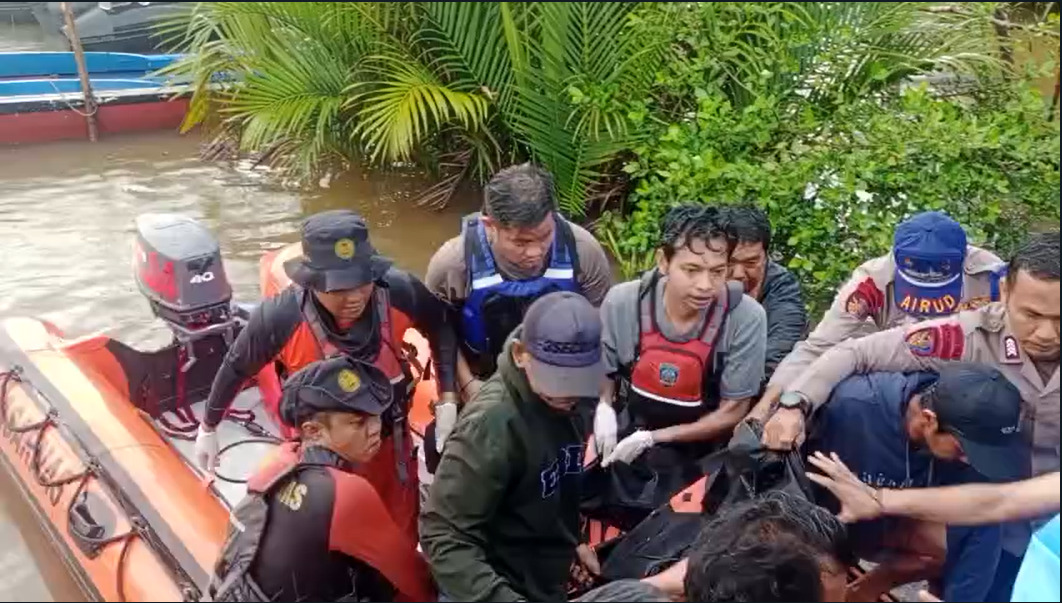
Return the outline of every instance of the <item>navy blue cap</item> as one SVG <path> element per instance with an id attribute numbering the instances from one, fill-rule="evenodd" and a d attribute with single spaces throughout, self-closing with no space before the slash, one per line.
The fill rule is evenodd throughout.
<path id="1" fill-rule="evenodd" d="M 1027 478 L 1030 474 L 1031 450 L 1027 440 L 1021 432 L 1022 397 L 1018 389 L 996 368 L 986 365 L 962 362 L 943 364 L 936 383 L 926 392 L 941 429 L 957 436 L 971 467 L 992 481 L 1009 482 Z"/>
<path id="2" fill-rule="evenodd" d="M 601 338 L 602 326 L 599 312 L 584 296 L 570 292 L 555 292 L 541 297 L 530 306 L 524 317 L 520 338 L 532 356 L 532 361 L 527 370 L 532 374 L 538 393 L 546 396 L 562 398 L 580 397 L 585 398 L 597 397 L 605 370 L 602 360 Z"/>
<path id="3" fill-rule="evenodd" d="M 939 316 L 953 314 L 959 307 L 962 295 L 964 264 L 967 246 L 966 233 L 960 224 L 942 212 L 931 211 L 917 214 L 902 222 L 895 230 L 893 252 L 896 268 L 894 283 L 894 297 L 897 307 L 909 314 L 921 317 Z"/>
<path id="4" fill-rule="evenodd" d="M 285 262 L 284 267 L 287 274 L 292 281 L 304 287 L 324 292 L 354 289 L 379 279 L 383 276 L 391 265 L 391 261 L 379 255 L 369 240 L 368 227 L 362 217 L 350 210 L 332 210 L 313 215 L 304 221 L 302 229 L 302 256 Z"/>
<path id="5" fill-rule="evenodd" d="M 321 412 L 359 412 L 371 415 L 380 415 L 390 406 L 392 398 L 392 388 L 389 380 L 380 369 L 369 363 L 352 359 L 347 356 L 339 356 L 310 364 L 291 375 L 284 383 L 279 412 L 282 422 L 296 427 L 315 414 Z"/>

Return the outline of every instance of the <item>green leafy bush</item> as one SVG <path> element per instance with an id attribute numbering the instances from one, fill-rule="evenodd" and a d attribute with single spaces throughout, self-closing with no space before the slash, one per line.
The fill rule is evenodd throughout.
<path id="1" fill-rule="evenodd" d="M 193 79 L 195 92 L 185 127 L 202 123 L 212 112 L 223 117 L 226 135 L 236 138 L 242 151 L 265 151 L 279 166 L 307 179 L 323 169 L 357 161 L 384 167 L 415 164 L 441 175 L 427 199 L 441 206 L 466 176 L 483 182 L 508 163 L 533 159 L 553 173 L 562 207 L 572 215 L 582 216 L 593 187 L 643 132 L 627 129 L 629 104 L 645 97 L 670 49 L 666 13 L 654 3 L 592 2 L 201 2 L 161 26 L 164 34 L 187 56 L 168 71 Z"/>
<path id="2" fill-rule="evenodd" d="M 688 120 L 661 126 L 655 138 L 635 151 L 637 157 L 624 168 L 635 181 L 625 215 L 613 212 L 599 224 L 602 237 L 629 276 L 646 265 L 663 213 L 677 202 L 731 203 L 748 201 L 766 209 L 774 230 L 774 253 L 802 280 L 810 308 L 816 317 L 830 302 L 835 289 L 858 263 L 888 251 L 894 226 L 908 215 L 927 209 L 944 210 L 967 227 L 971 240 L 1007 254 L 1035 225 L 1059 221 L 1059 122 L 1045 120 L 1046 107 L 1038 95 L 1017 83 L 1005 93 L 977 101 L 966 98 L 939 99 L 920 86 L 889 97 L 876 96 L 840 105 L 823 117 L 807 104 L 781 102 L 762 95 L 743 108 L 735 108 L 723 91 L 700 92 L 697 112 Z"/>
<path id="3" fill-rule="evenodd" d="M 991 19 L 997 3 L 839 2 L 672 3 L 574 2 L 203 2 L 163 25 L 163 31 L 187 56 L 170 71 L 193 79 L 195 92 L 186 127 L 218 115 L 242 151 L 261 151 L 276 164 L 304 177 L 357 160 L 383 166 L 417 164 L 441 175 L 428 198 L 442 205 L 466 176 L 482 181 L 504 164 L 531 159 L 553 172 L 562 207 L 572 218 L 587 215 L 597 199 L 623 198 L 625 181 L 620 171 L 625 159 L 664 123 L 681 122 L 702 103 L 698 90 L 718 90 L 741 112 L 763 98 L 774 99 L 760 111 L 802 103 L 820 118 L 851 100 L 884 90 L 911 75 L 937 69 L 971 76 L 998 71 L 997 42 Z M 759 136 L 733 139 L 734 144 L 772 144 L 775 140 L 760 124 L 748 124 Z"/>

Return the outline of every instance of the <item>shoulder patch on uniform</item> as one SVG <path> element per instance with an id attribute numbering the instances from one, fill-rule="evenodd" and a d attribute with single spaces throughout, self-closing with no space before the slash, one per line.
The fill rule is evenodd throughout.
<path id="1" fill-rule="evenodd" d="M 868 277 L 858 285 L 849 295 L 845 304 L 845 312 L 859 319 L 864 319 L 880 311 L 883 307 L 885 298 L 884 294 L 878 287 L 873 278 Z"/>
<path id="2" fill-rule="evenodd" d="M 1020 353 L 1018 343 L 1015 337 L 1008 335 L 1002 339 L 1004 358 L 1009 361 L 1020 360 Z"/>
<path id="3" fill-rule="evenodd" d="M 989 304 L 993 300 L 988 296 L 981 296 L 973 298 L 964 301 L 960 304 L 958 310 L 961 311 L 976 310 Z"/>
<path id="4" fill-rule="evenodd" d="M 952 323 L 915 328 L 907 334 L 905 341 L 911 353 L 916 356 L 937 358 L 945 360 L 959 360 L 964 353 L 965 339 L 961 325 Z"/>

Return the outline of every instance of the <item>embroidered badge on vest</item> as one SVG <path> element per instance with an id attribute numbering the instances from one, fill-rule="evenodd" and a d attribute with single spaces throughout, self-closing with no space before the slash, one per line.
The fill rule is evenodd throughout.
<path id="1" fill-rule="evenodd" d="M 859 319 L 864 319 L 871 315 L 876 313 L 881 310 L 884 304 L 884 294 L 877 286 L 872 278 L 869 277 L 861 282 L 848 297 L 845 304 L 845 312 Z"/>
<path id="2" fill-rule="evenodd" d="M 913 355 L 921 357 L 932 357 L 947 360 L 956 360 L 961 358 L 964 352 L 965 338 L 961 327 L 957 324 L 944 324 L 940 325 L 918 328 L 908 333 L 905 339 L 906 344 Z"/>
<path id="3" fill-rule="evenodd" d="M 990 297 L 986 296 L 980 296 L 965 301 L 960 304 L 959 309 L 961 311 L 973 310 L 978 309 L 987 305 L 992 301 Z"/>
<path id="4" fill-rule="evenodd" d="M 668 387 L 673 386 L 677 383 L 680 373 L 679 369 L 676 365 L 668 363 L 661 363 L 659 367 L 659 380 L 661 384 Z"/>

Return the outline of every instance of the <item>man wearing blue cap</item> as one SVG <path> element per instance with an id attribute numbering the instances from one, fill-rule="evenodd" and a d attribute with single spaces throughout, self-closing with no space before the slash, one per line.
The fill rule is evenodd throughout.
<path id="1" fill-rule="evenodd" d="M 565 601 L 565 585 L 581 539 L 579 511 L 586 430 L 575 408 L 580 401 L 595 399 L 604 371 L 602 362 L 601 321 L 597 310 L 583 296 L 569 291 L 545 294 L 530 306 L 521 325 L 510 337 L 498 359 L 498 369 L 462 413 L 445 448 L 421 516 L 420 537 L 441 593 L 456 601 Z"/>
<path id="2" fill-rule="evenodd" d="M 861 264 L 838 292 L 830 308 L 807 339 L 798 343 L 790 354 L 779 364 L 770 380 L 766 391 L 750 416 L 764 419 L 778 402 L 781 392 L 828 350 L 843 341 L 927 319 L 951 315 L 965 309 L 977 308 L 999 299 L 999 280 L 1005 266 L 1001 259 L 989 251 L 968 244 L 963 227 L 944 213 L 931 211 L 917 214 L 902 222 L 895 230 L 893 252 Z"/>
<path id="3" fill-rule="evenodd" d="M 1039 475 L 1059 470 L 1059 460 L 1060 239 L 1058 231 L 1035 235 L 1011 258 L 1003 286 L 1003 301 L 953 316 L 890 330 L 845 342 L 828 351 L 792 383 L 781 396 L 779 407 L 764 428 L 765 443 L 772 448 L 790 449 L 802 440 L 806 414 L 823 404 L 836 385 L 851 374 L 878 371 L 939 370 L 948 363 L 959 360 L 989 364 L 999 370 L 1022 394 L 1025 423 L 1021 432 L 1032 442 L 1032 473 Z M 1005 525 L 998 573 L 988 600 L 1001 600 L 1007 597 L 1034 525 L 1023 523 Z"/>

